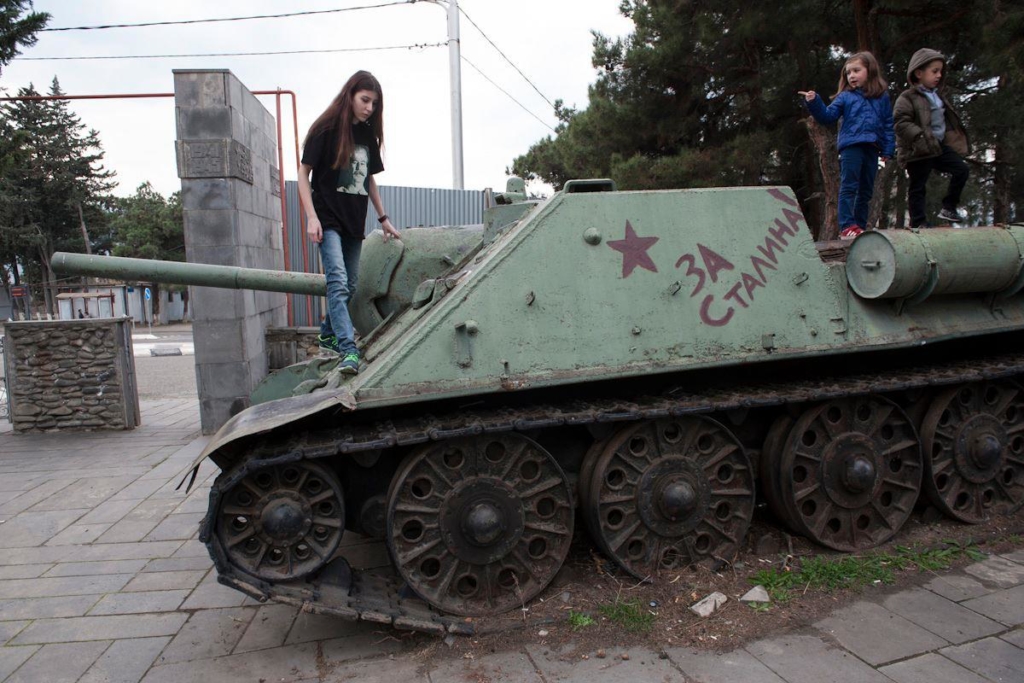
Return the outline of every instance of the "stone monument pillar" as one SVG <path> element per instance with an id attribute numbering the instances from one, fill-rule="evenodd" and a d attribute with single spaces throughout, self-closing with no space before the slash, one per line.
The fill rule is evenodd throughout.
<path id="1" fill-rule="evenodd" d="M 186 255 L 189 262 L 283 270 L 280 193 L 276 145 L 276 125 L 272 116 L 229 70 L 174 70 L 177 135 L 177 166 L 182 185 Z M 197 380 L 203 433 L 213 433 L 233 415 L 249 406 L 249 393 L 269 373 L 264 334 L 267 327 L 286 325 L 286 295 L 277 293 L 193 287 L 191 292 Z"/>

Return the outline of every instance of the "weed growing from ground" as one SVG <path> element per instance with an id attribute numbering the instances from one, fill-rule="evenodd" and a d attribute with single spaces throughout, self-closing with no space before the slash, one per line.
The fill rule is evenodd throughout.
<path id="1" fill-rule="evenodd" d="M 600 613 L 612 622 L 632 632 L 639 633 L 648 633 L 652 628 L 656 616 L 644 608 L 638 600 L 624 602 L 617 600 L 613 603 L 599 606 Z"/>
<path id="2" fill-rule="evenodd" d="M 585 627 L 590 626 L 595 624 L 595 620 L 590 616 L 584 613 L 569 611 L 569 622 L 573 631 L 578 631 Z"/>
<path id="3" fill-rule="evenodd" d="M 947 540 L 942 548 L 922 549 L 915 547 L 897 546 L 894 552 L 886 552 L 836 558 L 812 557 L 803 560 L 799 569 L 781 570 L 774 568 L 759 571 L 748 579 L 751 584 L 764 586 L 774 603 L 782 603 L 791 599 L 794 590 L 805 590 L 812 589 L 830 591 L 846 588 L 855 588 L 877 583 L 888 584 L 894 582 L 896 572 L 916 567 L 920 570 L 932 572 L 948 568 L 957 558 L 964 557 L 976 561 L 987 557 L 970 542 L 961 543 Z"/>

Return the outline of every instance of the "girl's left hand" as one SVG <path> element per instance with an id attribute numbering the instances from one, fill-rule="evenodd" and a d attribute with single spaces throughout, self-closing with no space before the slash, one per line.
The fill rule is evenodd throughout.
<path id="1" fill-rule="evenodd" d="M 401 240 L 401 236 L 398 230 L 394 228 L 390 220 L 391 219 L 386 219 L 381 225 L 383 232 L 383 238 L 385 242 L 389 241 L 393 236 L 396 239 Z"/>

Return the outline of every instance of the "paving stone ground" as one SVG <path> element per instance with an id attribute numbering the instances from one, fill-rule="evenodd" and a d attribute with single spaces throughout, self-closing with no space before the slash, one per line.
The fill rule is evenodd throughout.
<path id="1" fill-rule="evenodd" d="M 374 625 L 305 614 L 287 605 L 261 604 L 218 584 L 207 552 L 196 538 L 215 468 L 206 464 L 189 496 L 174 489 L 203 445 L 196 400 L 142 401 L 143 427 L 129 432 L 15 436 L 6 422 L 0 422 L 0 682 L 235 682 L 390 681 L 439 683 L 443 681 L 627 681 L 679 681 L 689 683 L 793 683 L 812 682 L 983 683 L 1024 681 L 1024 552 L 991 557 L 959 571 L 938 575 L 923 586 L 850 604 L 807 628 L 778 634 L 725 654 L 674 648 L 663 653 L 633 649 L 627 662 L 619 658 L 599 659 L 571 645 L 557 652 L 538 644 L 467 660 L 424 662 L 390 631 Z M 388 560 L 381 546 L 354 537 L 345 541 L 361 567 L 383 566 Z"/>

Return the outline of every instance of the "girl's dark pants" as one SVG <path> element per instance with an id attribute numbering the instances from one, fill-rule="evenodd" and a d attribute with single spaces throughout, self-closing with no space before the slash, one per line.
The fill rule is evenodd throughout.
<path id="1" fill-rule="evenodd" d="M 907 163 L 906 167 L 909 177 L 908 205 L 911 227 L 918 227 L 927 224 L 925 205 L 926 186 L 929 175 L 933 170 L 951 175 L 947 192 L 942 201 L 943 208 L 955 212 L 960 201 L 962 191 L 969 176 L 969 168 L 963 158 L 944 143 L 941 147 L 942 152 L 940 156 Z"/>
<path id="2" fill-rule="evenodd" d="M 845 147 L 840 154 L 840 182 L 838 214 L 840 231 L 853 225 L 863 228 L 866 226 L 875 178 L 878 169 L 879 151 L 877 145 L 870 143 L 861 143 Z"/>

